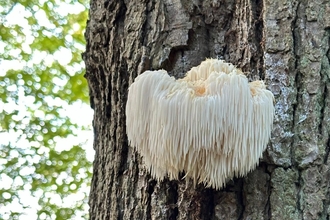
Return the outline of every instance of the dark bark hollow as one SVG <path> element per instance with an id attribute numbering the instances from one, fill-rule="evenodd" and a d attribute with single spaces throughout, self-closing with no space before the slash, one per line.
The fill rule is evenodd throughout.
<path id="1" fill-rule="evenodd" d="M 330 219 L 330 167 L 329 163 L 330 101 L 330 2 L 321 0 L 308 1 L 286 0 L 282 1 L 258 0 L 253 1 L 235 0 L 217 1 L 213 0 L 111 1 L 91 0 L 90 17 L 86 31 L 87 49 L 83 56 L 86 64 L 86 76 L 90 88 L 91 104 L 95 112 L 93 124 L 95 137 L 94 144 L 95 153 L 94 170 L 89 203 L 91 219 L 305 219 Z M 127 98 L 127 89 L 137 75 L 148 69 L 164 69 L 176 77 L 181 77 L 192 67 L 197 65 L 208 57 L 223 59 L 240 67 L 250 79 L 263 79 L 276 97 L 276 116 L 271 140 L 259 167 L 245 177 L 231 180 L 224 189 L 218 191 L 199 185 L 195 189 L 189 180 L 155 182 L 141 166 L 141 157 L 128 145 L 125 128 L 125 106 Z"/>

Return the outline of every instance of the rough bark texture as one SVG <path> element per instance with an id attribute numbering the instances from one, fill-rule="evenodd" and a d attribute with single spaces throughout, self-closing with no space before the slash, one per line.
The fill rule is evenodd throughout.
<path id="1" fill-rule="evenodd" d="M 90 7 L 90 18 L 86 31 L 87 49 L 84 55 L 87 70 L 86 75 L 90 87 L 91 103 L 95 112 L 94 121 L 94 130 L 95 134 L 94 147 L 96 151 L 90 197 L 90 219 L 294 219 L 330 219 L 330 142 L 329 138 L 330 128 L 330 2 L 326 0 L 285 0 L 281 1 L 263 0 L 161 0 L 129 0 L 124 1 L 92 0 Z M 220 58 L 236 65 L 246 72 L 250 79 L 264 79 L 275 96 L 276 102 L 276 116 L 271 141 L 258 168 L 245 177 L 230 181 L 222 191 L 216 191 L 200 185 L 196 188 L 192 188 L 192 183 L 187 180 L 155 182 L 141 166 L 141 158 L 128 145 L 125 128 L 125 108 L 128 87 L 137 75 L 148 69 L 166 69 L 172 76 L 181 77 L 193 66 L 197 65 L 207 57 Z"/>

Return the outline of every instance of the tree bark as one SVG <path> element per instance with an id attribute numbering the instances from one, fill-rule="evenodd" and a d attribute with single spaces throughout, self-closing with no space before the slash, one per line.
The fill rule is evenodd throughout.
<path id="1" fill-rule="evenodd" d="M 261 0 L 201 0 L 133 0 L 127 1 L 91 0 L 90 15 L 86 31 L 87 48 L 83 56 L 86 64 L 86 77 L 89 83 L 91 104 L 94 110 L 94 141 L 95 157 L 89 204 L 90 208 L 90 219 L 294 219 L 330 219 L 330 141 L 329 137 L 330 131 L 330 2 L 325 0 L 285 0 L 281 1 Z M 271 140 L 257 169 L 249 173 L 246 177 L 230 180 L 224 189 L 217 191 L 199 184 L 195 189 L 190 180 L 168 181 L 156 182 L 141 165 L 142 158 L 128 144 L 125 128 L 125 108 L 128 88 L 136 76 L 147 70 L 165 69 L 173 76 L 180 78 L 192 67 L 209 57 L 223 59 L 241 68 L 247 75 L 250 80 L 263 79 L 275 96 L 276 113 Z"/>

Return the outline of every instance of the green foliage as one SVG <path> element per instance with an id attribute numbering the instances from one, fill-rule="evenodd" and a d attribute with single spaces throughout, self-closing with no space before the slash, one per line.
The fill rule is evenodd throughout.
<path id="1" fill-rule="evenodd" d="M 87 0 L 27 0 L 0 0 L 0 219 L 30 219 L 31 215 L 39 219 L 73 219 L 86 218 L 87 200 L 88 189 L 91 176 L 91 162 L 87 159 L 83 145 L 84 140 L 78 139 L 82 130 L 91 129 L 80 123 L 86 116 L 86 111 L 78 112 L 75 121 L 72 117 L 72 111 L 80 111 L 79 106 L 86 109 L 88 102 L 88 89 L 86 81 L 83 77 L 84 73 L 84 66 L 81 55 L 85 47 L 83 32 L 85 28 L 87 17 Z"/>

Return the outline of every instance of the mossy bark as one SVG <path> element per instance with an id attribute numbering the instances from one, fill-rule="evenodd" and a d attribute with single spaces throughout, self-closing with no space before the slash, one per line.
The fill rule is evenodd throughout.
<path id="1" fill-rule="evenodd" d="M 90 15 L 86 31 L 87 49 L 83 56 L 86 64 L 86 76 L 90 88 L 91 104 L 95 112 L 93 124 L 95 138 L 94 142 L 95 156 L 93 177 L 90 196 L 90 219 L 309 219 L 330 219 L 330 142 L 329 138 L 330 124 L 330 2 L 322 0 L 305 1 L 289 0 L 280 1 L 262 0 L 218 0 L 161 0 L 127 1 L 91 0 Z M 137 75 L 148 69 L 166 69 L 170 75 L 181 77 L 193 66 L 197 65 L 208 57 L 225 59 L 241 68 L 251 80 L 263 79 L 275 96 L 276 115 L 271 140 L 258 168 L 245 177 L 231 180 L 224 189 L 217 191 L 200 185 L 195 189 L 189 180 L 155 182 L 141 165 L 141 157 L 128 145 L 125 128 L 125 108 L 128 87 Z"/>

